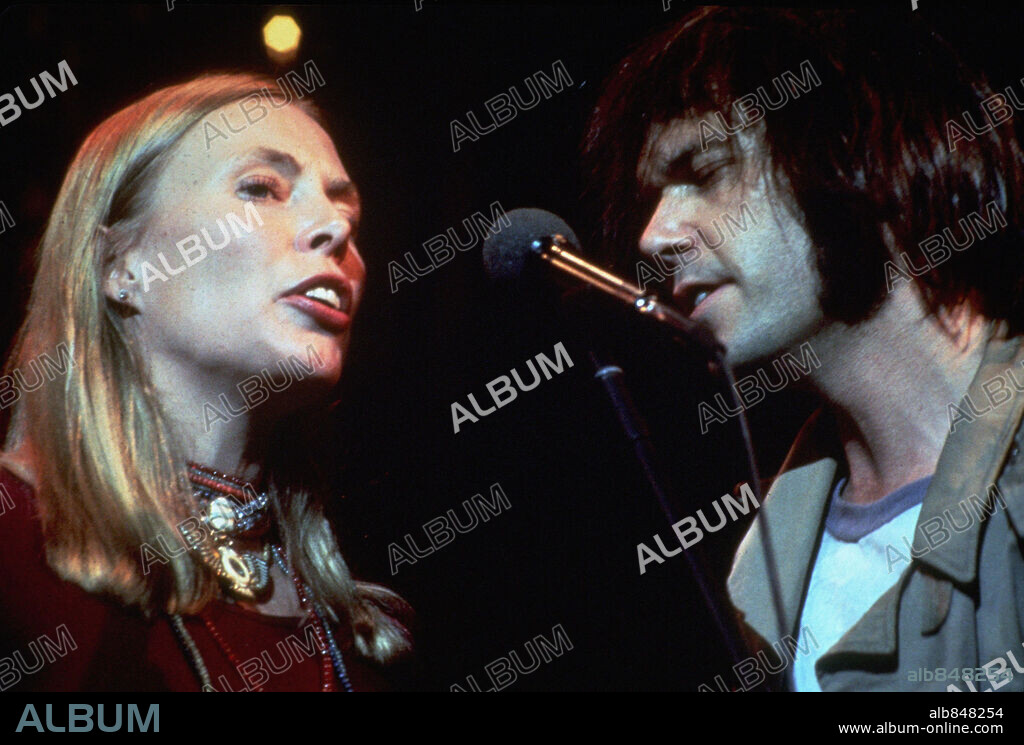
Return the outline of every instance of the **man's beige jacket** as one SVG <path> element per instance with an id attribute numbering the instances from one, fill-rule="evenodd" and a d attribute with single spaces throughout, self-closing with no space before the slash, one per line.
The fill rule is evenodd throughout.
<path id="1" fill-rule="evenodd" d="M 893 547 L 891 568 L 900 578 L 816 664 L 815 671 L 823 691 L 946 690 L 951 684 L 963 691 L 1024 691 L 1024 462 L 1021 426 L 1024 404 L 1024 366 L 1024 346 L 1020 337 L 989 342 L 966 399 L 952 410 L 952 426 L 925 496 L 915 532 L 903 545 Z M 830 418 L 821 409 L 806 422 L 737 552 L 728 583 L 729 597 L 745 623 L 769 645 L 799 634 L 799 617 L 842 453 Z M 1012 672 L 989 681 L 921 680 L 927 671 L 985 667 L 995 674 L 1005 668 Z M 774 600 L 768 566 L 774 562 L 780 593 Z"/>

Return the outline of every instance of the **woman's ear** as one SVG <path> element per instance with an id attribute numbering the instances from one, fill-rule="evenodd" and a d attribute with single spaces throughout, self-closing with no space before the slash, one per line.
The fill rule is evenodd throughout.
<path id="1" fill-rule="evenodd" d="M 107 226 L 100 226 L 97 230 L 97 238 L 104 243 L 101 249 L 105 258 L 103 267 L 104 283 L 104 293 L 107 298 L 124 309 L 138 311 L 141 294 L 138 289 L 139 284 L 133 266 L 136 260 L 136 252 L 131 249 L 120 252 L 113 251 L 111 229 Z"/>

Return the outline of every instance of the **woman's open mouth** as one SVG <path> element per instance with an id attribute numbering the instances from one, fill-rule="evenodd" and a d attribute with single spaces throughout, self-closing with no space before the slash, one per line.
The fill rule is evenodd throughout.
<path id="1" fill-rule="evenodd" d="M 340 333 L 346 330 L 351 323 L 350 310 L 352 293 L 348 283 L 338 275 L 320 274 L 305 280 L 280 298 L 284 302 L 314 318 L 322 327 L 334 333 Z"/>

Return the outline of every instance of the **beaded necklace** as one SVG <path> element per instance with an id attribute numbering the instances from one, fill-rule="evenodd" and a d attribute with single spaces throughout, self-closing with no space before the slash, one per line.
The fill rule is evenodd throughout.
<path id="1" fill-rule="evenodd" d="M 321 607 L 313 598 L 309 589 L 282 559 L 283 551 L 275 546 L 272 550 L 274 558 L 294 582 L 302 607 L 309 610 L 315 636 L 321 652 L 321 692 L 335 692 L 335 674 L 347 693 L 353 690 L 342 655 Z M 194 640 L 185 625 L 181 614 L 171 614 L 171 625 L 189 660 L 191 666 L 199 678 L 202 691 L 215 691 L 208 669 Z M 240 667 L 240 662 L 219 631 L 205 612 L 201 612 L 200 617 L 221 650 L 237 671 Z M 262 685 L 250 690 L 254 692 L 263 692 Z"/>
<path id="2" fill-rule="evenodd" d="M 241 663 L 235 655 L 207 614 L 204 609 L 200 614 L 201 619 L 215 641 L 235 669 L 241 676 L 240 667 Z M 263 692 L 263 687 L 261 685 L 249 690 L 255 692 Z M 248 687 L 248 681 L 243 681 L 245 682 Z"/>
<path id="3" fill-rule="evenodd" d="M 323 691 L 334 691 L 334 673 L 341 682 L 346 692 L 352 692 L 352 688 L 342 656 L 325 613 L 308 588 L 291 568 L 285 559 L 283 550 L 275 545 L 272 549 L 274 558 L 280 567 L 293 581 L 302 607 L 310 612 L 310 617 L 322 656 L 322 669 Z"/>
<path id="4" fill-rule="evenodd" d="M 189 462 L 189 479 L 201 509 L 200 517 L 209 535 L 199 535 L 199 531 L 180 531 L 188 544 L 215 573 L 227 593 L 236 598 L 251 601 L 264 596 L 269 590 L 269 571 L 270 551 L 267 543 L 258 551 L 238 550 L 235 542 L 237 538 L 261 538 L 270 529 L 269 498 L 266 492 L 257 494 L 251 485 L 233 476 L 225 474 L 193 462 Z"/>
<path id="5" fill-rule="evenodd" d="M 270 529 L 269 499 L 266 493 L 257 494 L 251 485 L 240 479 L 189 461 L 189 477 L 195 495 L 201 506 L 201 518 L 209 533 L 210 541 L 182 531 L 191 548 L 214 570 L 228 594 L 250 601 L 265 594 L 270 586 L 269 564 L 271 557 L 293 582 L 302 608 L 308 612 L 321 655 L 321 692 L 335 691 L 335 675 L 346 692 L 353 691 L 342 656 L 324 611 L 308 587 L 292 569 L 283 550 L 267 543 L 259 553 L 240 551 L 235 548 L 233 537 L 262 537 Z M 214 691 L 208 669 L 180 614 L 171 614 L 171 625 L 199 679 L 202 691 Z M 208 615 L 201 611 L 200 618 L 227 659 L 238 671 L 240 662 Z M 262 685 L 251 690 L 262 692 Z"/>

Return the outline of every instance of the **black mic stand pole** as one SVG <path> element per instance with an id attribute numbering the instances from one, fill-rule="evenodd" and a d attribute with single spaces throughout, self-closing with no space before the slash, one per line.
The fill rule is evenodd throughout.
<path id="1" fill-rule="evenodd" d="M 632 444 L 636 458 L 670 525 L 677 522 L 678 518 L 669 496 L 670 492 L 667 479 L 658 464 L 658 458 L 645 421 L 635 406 L 625 383 L 623 369 L 591 350 L 589 354 L 595 379 L 599 381 L 607 394 L 625 434 Z M 693 576 L 698 585 L 705 604 L 714 619 L 720 635 L 735 663 L 742 661 L 741 650 L 746 649 L 725 614 L 708 584 L 704 571 L 694 553 L 684 547 L 683 551 Z"/>

